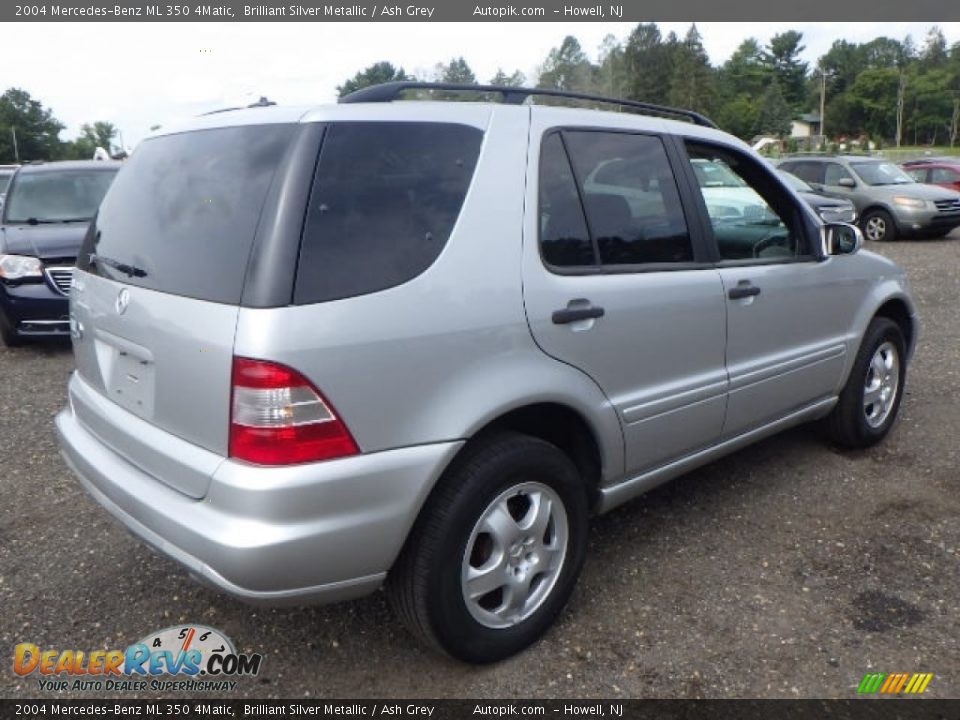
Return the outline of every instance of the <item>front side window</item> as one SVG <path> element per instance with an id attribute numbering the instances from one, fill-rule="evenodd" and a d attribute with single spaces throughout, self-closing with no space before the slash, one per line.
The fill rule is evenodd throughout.
<path id="1" fill-rule="evenodd" d="M 9 223 L 53 223 L 89 221 L 95 214 L 116 173 L 116 169 L 99 169 L 95 170 L 45 170 L 20 174 L 5 200 L 5 220 Z"/>
<path id="2" fill-rule="evenodd" d="M 693 171 L 699 180 L 704 174 L 704 168 L 710 168 L 717 176 L 731 174 L 739 180 L 740 184 L 711 185 L 700 182 L 700 189 L 711 224 L 720 259 L 726 261 L 794 259 L 808 256 L 810 252 L 801 224 L 788 197 L 776 189 L 776 185 L 759 163 L 728 149 L 689 141 L 685 144 Z"/>
<path id="3" fill-rule="evenodd" d="M 825 170 L 825 177 L 824 184 L 834 186 L 840 185 L 840 180 L 846 179 L 851 180 L 853 179 L 850 174 L 843 166 L 837 163 L 827 163 Z"/>
<path id="4" fill-rule="evenodd" d="M 482 130 L 461 124 L 406 122 L 346 122 L 331 124 L 326 133 L 316 171 L 303 234 L 294 295 L 295 304 L 317 303 L 375 292 L 405 283 L 425 271 L 438 257 L 454 227 L 473 176 L 483 136 Z"/>
<path id="5" fill-rule="evenodd" d="M 540 174 L 540 206 L 541 252 L 546 263 L 557 266 L 597 266 L 612 268 L 693 261 L 693 252 L 676 183 L 661 140 L 656 137 L 614 132 L 564 131 L 547 136 L 542 147 Z"/>

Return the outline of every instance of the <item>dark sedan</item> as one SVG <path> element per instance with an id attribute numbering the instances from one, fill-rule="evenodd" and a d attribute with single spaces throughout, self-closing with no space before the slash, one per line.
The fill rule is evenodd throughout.
<path id="1" fill-rule="evenodd" d="M 803 180 L 784 170 L 777 170 L 783 180 L 798 193 L 804 201 L 814 209 L 824 222 L 830 223 L 835 222 L 843 222 L 852 224 L 856 222 L 856 210 L 852 202 L 846 199 L 833 197 L 827 194 L 819 193 Z"/>
<path id="2" fill-rule="evenodd" d="M 11 180 L 0 217 L 0 336 L 7 345 L 16 345 L 32 337 L 69 336 L 68 298 L 76 256 L 88 226 L 120 165 L 112 161 L 77 161 L 25 165 L 18 170 Z"/>

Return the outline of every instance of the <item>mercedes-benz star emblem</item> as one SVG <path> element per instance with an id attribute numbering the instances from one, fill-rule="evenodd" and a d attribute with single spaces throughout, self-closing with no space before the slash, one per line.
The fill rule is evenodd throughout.
<path id="1" fill-rule="evenodd" d="M 122 315 L 126 310 L 130 301 L 129 291 L 125 288 L 122 288 L 118 295 L 115 302 L 115 309 L 117 313 Z"/>

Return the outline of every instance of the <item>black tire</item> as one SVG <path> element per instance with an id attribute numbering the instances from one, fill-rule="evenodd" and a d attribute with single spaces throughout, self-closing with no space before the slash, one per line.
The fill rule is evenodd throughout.
<path id="1" fill-rule="evenodd" d="M 892 216 L 884 210 L 877 209 L 867 211 L 861 219 L 861 228 L 864 235 L 865 239 L 879 242 L 894 241 L 898 239 L 898 231 Z"/>
<path id="2" fill-rule="evenodd" d="M 586 551 L 588 523 L 588 496 L 573 462 L 555 446 L 533 437 L 515 433 L 503 433 L 478 441 L 476 445 L 465 449 L 444 476 L 426 504 L 387 580 L 387 593 L 393 609 L 413 634 L 437 649 L 465 662 L 488 663 L 507 658 L 535 642 L 551 625 L 566 604 L 578 578 Z M 528 482 L 527 488 L 546 486 L 560 499 L 566 518 L 566 551 L 552 578 L 552 586 L 544 580 L 549 574 L 531 571 L 530 588 L 544 586 L 542 600 L 531 608 L 531 614 L 508 627 L 491 628 L 474 617 L 479 600 L 468 608 L 461 579 L 468 560 L 467 547 L 480 520 L 504 494 L 521 487 Z M 523 562 L 507 552 L 503 554 L 505 562 Z M 557 531 L 552 521 L 541 540 Z M 499 591 L 502 605 L 506 605 L 506 585 Z M 479 535 L 471 545 L 471 554 L 482 540 Z M 509 498 L 523 503 L 524 495 Z M 505 565 L 504 573 L 516 572 Z"/>
<path id="3" fill-rule="evenodd" d="M 894 321 L 879 317 L 874 319 L 868 327 L 846 384 L 840 395 L 838 403 L 827 419 L 826 426 L 831 439 L 842 446 L 852 448 L 864 448 L 875 444 L 886 436 L 896 420 L 903 394 L 906 365 L 906 346 L 902 330 Z M 887 343 L 895 350 L 897 358 L 896 387 L 892 394 L 892 403 L 884 418 L 875 425 L 868 420 L 865 403 L 867 379 L 871 372 L 871 363 L 880 348 Z"/>
<path id="4" fill-rule="evenodd" d="M 17 334 L 5 316 L 0 313 L 0 338 L 6 347 L 18 347 L 23 345 L 25 341 L 22 337 Z"/>

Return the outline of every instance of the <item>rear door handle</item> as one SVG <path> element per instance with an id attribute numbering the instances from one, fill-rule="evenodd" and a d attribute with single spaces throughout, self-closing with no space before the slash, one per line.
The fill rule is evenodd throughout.
<path id="1" fill-rule="evenodd" d="M 605 315 L 605 308 L 588 305 L 583 307 L 566 308 L 554 311 L 552 314 L 552 322 L 555 324 L 567 324 L 581 320 L 600 318 Z"/>
<path id="2" fill-rule="evenodd" d="M 730 289 L 727 296 L 731 299 L 739 299 L 756 296 L 761 293 L 761 289 L 758 287 L 753 285 L 748 281 L 742 281 L 735 287 Z"/>

